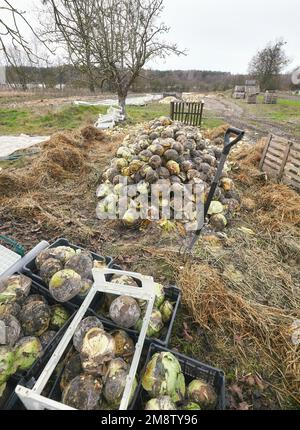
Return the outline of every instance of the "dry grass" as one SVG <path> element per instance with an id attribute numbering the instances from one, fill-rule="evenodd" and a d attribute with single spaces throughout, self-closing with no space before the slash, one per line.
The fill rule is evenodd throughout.
<path id="1" fill-rule="evenodd" d="M 263 226 L 272 231 L 280 231 L 285 228 L 285 226 L 300 228 L 300 198 L 299 194 L 285 185 L 277 184 L 268 184 L 254 193 L 258 204 L 257 221 Z"/>
<path id="2" fill-rule="evenodd" d="M 300 349 L 293 345 L 291 340 L 293 317 L 280 307 L 268 306 L 246 298 L 247 294 L 244 295 L 242 289 L 238 292 L 231 290 L 224 282 L 218 271 L 206 264 L 201 265 L 186 265 L 179 275 L 178 281 L 183 293 L 183 301 L 190 311 L 195 321 L 203 328 L 214 333 L 215 337 L 219 332 L 222 337 L 225 331 L 231 340 L 230 345 L 226 345 L 228 354 L 228 347 L 231 354 L 238 354 L 243 358 L 258 354 L 263 368 L 268 370 L 269 376 L 278 387 L 279 392 L 283 391 L 300 403 L 299 383 L 300 379 L 300 368 L 299 364 L 300 354 Z M 243 290 L 249 289 L 246 284 Z"/>
<path id="3" fill-rule="evenodd" d="M 259 171 L 259 165 L 267 139 L 263 138 L 254 145 L 249 144 L 247 145 L 243 144 L 238 147 L 232 154 L 231 158 L 233 162 L 234 162 L 238 169 L 234 178 L 242 184 L 248 186 L 258 181 L 260 182 L 265 179 L 265 175 Z"/>
<path id="4" fill-rule="evenodd" d="M 89 136 L 83 136 L 81 132 L 65 134 L 56 134 L 47 142 L 41 145 L 42 150 L 30 163 L 26 163 L 24 167 L 17 169 L 5 170 L 0 173 L 0 217 L 4 220 L 9 220 L 28 223 L 28 221 L 36 224 L 51 232 L 62 231 L 61 235 L 69 235 L 85 242 L 89 240 L 98 229 L 94 227 L 96 220 L 88 215 L 95 213 L 96 202 L 95 189 L 100 177 L 102 158 L 107 161 L 111 155 L 110 151 L 114 147 L 114 142 L 96 140 L 97 134 L 90 131 Z M 104 134 L 100 132 L 97 137 L 102 139 Z"/>
<path id="5" fill-rule="evenodd" d="M 26 187 L 26 183 L 23 179 L 21 175 L 15 172 L 10 172 L 2 171 L 4 172 L 0 172 L 0 189 L 1 193 L 0 196 L 10 196 L 10 195 L 18 193 L 23 192 Z"/>
<path id="6" fill-rule="evenodd" d="M 222 137 L 223 138 L 225 133 L 229 127 L 229 125 L 228 124 L 224 124 L 211 130 L 208 130 L 204 132 L 204 137 L 211 140 L 214 140 L 220 137 Z"/>
<path id="7" fill-rule="evenodd" d="M 87 126 L 81 130 L 81 136 L 87 141 L 94 141 L 92 140 L 100 141 L 104 141 L 106 136 L 104 132 L 103 131 L 92 126 Z"/>

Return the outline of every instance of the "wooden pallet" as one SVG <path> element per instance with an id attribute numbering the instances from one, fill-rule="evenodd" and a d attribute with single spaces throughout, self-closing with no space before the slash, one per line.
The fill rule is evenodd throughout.
<path id="1" fill-rule="evenodd" d="M 255 93 L 248 93 L 246 97 L 246 100 L 248 104 L 257 104 L 257 94 Z"/>
<path id="2" fill-rule="evenodd" d="M 277 104 L 277 94 L 273 93 L 272 93 L 268 92 L 270 93 L 265 93 L 264 98 L 264 104 Z"/>
<path id="3" fill-rule="evenodd" d="M 260 169 L 268 174 L 272 178 L 283 183 L 291 186 L 300 191 L 300 143 L 291 141 L 278 136 L 270 135 L 260 163 Z"/>
<path id="4" fill-rule="evenodd" d="M 196 103 L 197 102 L 171 102 L 171 111 L 170 115 L 172 120 L 176 120 L 181 122 L 187 125 L 196 126 L 200 127 L 202 123 L 203 110 L 204 106 L 204 101 Z"/>

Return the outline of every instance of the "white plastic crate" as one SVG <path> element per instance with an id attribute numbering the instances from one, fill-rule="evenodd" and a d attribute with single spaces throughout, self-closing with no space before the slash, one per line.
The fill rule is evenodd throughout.
<path id="1" fill-rule="evenodd" d="M 21 256 L 17 254 L 9 249 L 1 245 L 0 246 L 0 275 L 4 273 L 12 266 L 18 261 L 21 259 Z"/>
<path id="2" fill-rule="evenodd" d="M 137 342 L 135 346 L 135 353 L 131 365 L 119 410 L 127 410 L 134 381 L 138 367 L 146 336 L 147 331 L 155 300 L 154 281 L 152 277 L 146 276 L 136 273 L 110 269 L 93 269 L 94 284 L 88 295 L 73 320 L 55 351 L 32 389 L 17 385 L 15 392 L 28 410 L 75 410 L 64 404 L 43 396 L 41 394 L 72 339 L 78 325 L 84 317 L 88 309 L 96 294 L 100 292 L 104 292 L 108 294 L 124 295 L 148 302 L 146 312 L 143 321 L 143 325 Z M 124 275 L 141 280 L 142 288 L 118 284 L 106 281 L 105 275 Z"/>
<path id="3" fill-rule="evenodd" d="M 41 251 L 49 246 L 49 243 L 45 241 L 42 241 L 37 245 L 23 257 L 20 257 L 19 255 L 0 245 L 0 279 L 8 277 L 13 275 L 14 273 L 22 271 L 24 266 L 30 261 L 35 258 Z"/>

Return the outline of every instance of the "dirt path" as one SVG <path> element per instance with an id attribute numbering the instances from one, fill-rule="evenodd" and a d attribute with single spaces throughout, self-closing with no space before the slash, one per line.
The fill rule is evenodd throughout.
<path id="1" fill-rule="evenodd" d="M 288 123 L 276 123 L 276 122 L 266 118 L 261 118 L 257 115 L 253 115 L 247 111 L 246 106 L 242 107 L 232 100 L 215 95 L 209 95 L 204 98 L 205 104 L 205 108 L 209 113 L 222 119 L 229 123 L 231 125 L 246 130 L 249 140 L 253 139 L 257 140 L 258 137 L 264 136 L 270 133 L 289 138 L 294 138 L 295 136 L 290 128 Z"/>

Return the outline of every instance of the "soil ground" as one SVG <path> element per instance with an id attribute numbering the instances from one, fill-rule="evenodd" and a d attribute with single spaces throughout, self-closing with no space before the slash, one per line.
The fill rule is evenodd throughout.
<path id="1" fill-rule="evenodd" d="M 278 135 L 295 140 L 300 138 L 300 97 L 282 94 L 278 101 L 278 105 L 264 105 L 262 102 L 262 96 L 258 97 L 258 105 L 249 105 L 243 100 L 235 100 L 227 96 L 213 95 L 209 95 L 204 98 L 205 103 L 205 107 L 213 116 L 223 120 L 239 128 L 245 129 L 249 135 L 256 138 L 264 136 L 269 133 Z"/>

